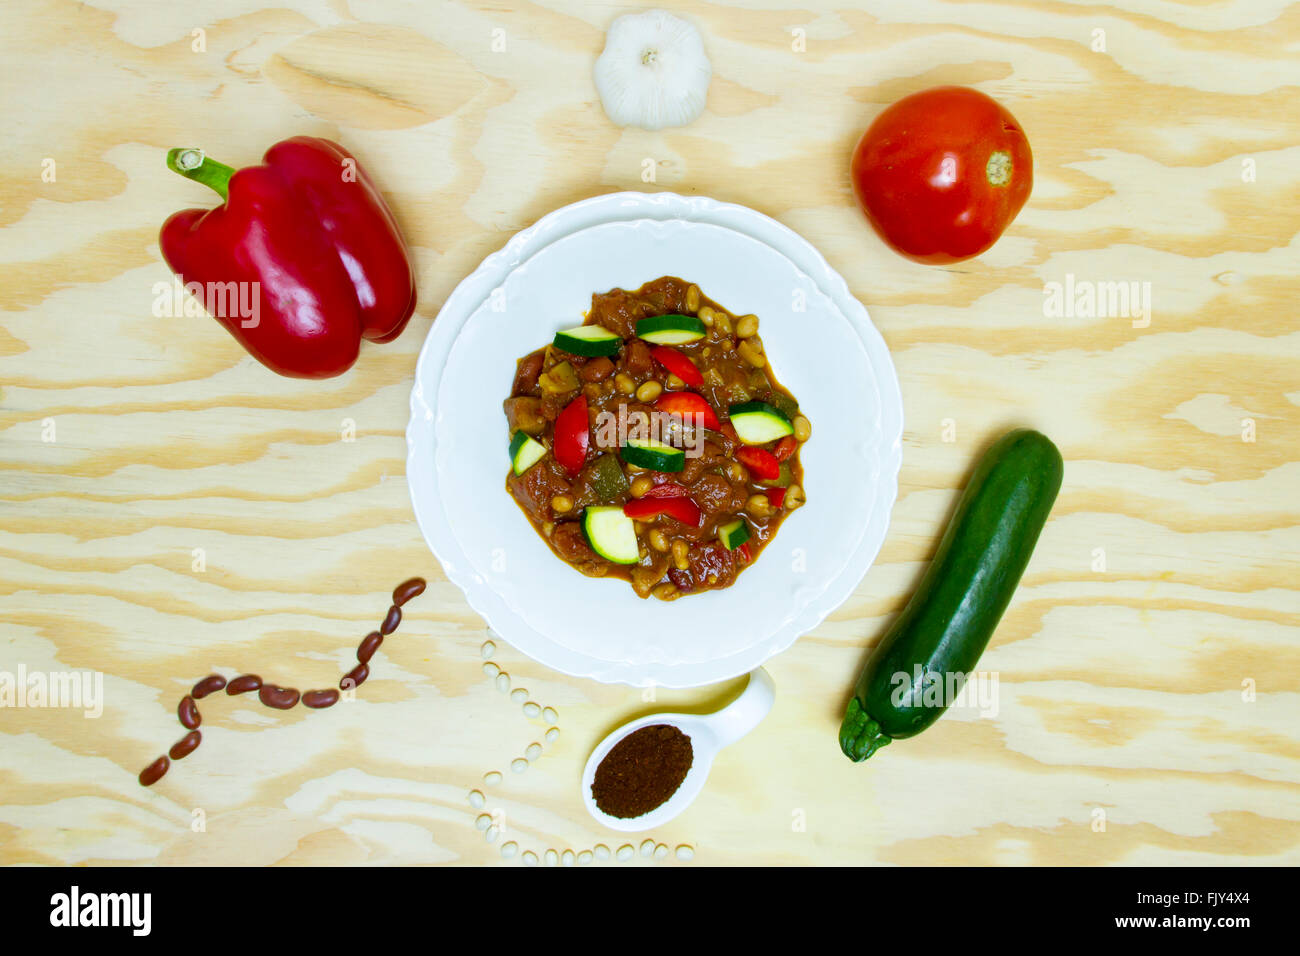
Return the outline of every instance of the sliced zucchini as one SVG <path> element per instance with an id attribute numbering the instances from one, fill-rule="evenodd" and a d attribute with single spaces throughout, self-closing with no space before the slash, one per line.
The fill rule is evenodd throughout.
<path id="1" fill-rule="evenodd" d="M 545 446 L 522 431 L 517 431 L 512 438 L 509 448 L 510 457 L 514 474 L 521 475 L 545 456 L 547 450 Z"/>
<path id="2" fill-rule="evenodd" d="M 625 462 L 645 469 L 662 472 L 679 472 L 683 470 L 685 462 L 685 453 L 683 449 L 679 449 L 665 443 L 649 439 L 640 439 L 630 438 L 620 451 L 621 456 Z"/>
<path id="3" fill-rule="evenodd" d="M 749 401 L 740 404 L 732 405 L 729 410 L 729 418 L 741 441 L 747 444 L 756 445 L 763 444 L 793 434 L 793 426 L 789 418 L 774 406 L 760 401 Z"/>
<path id="4" fill-rule="evenodd" d="M 686 344 L 697 341 L 705 337 L 707 329 L 702 320 L 696 317 L 677 314 L 668 314 L 641 319 L 636 325 L 636 333 L 638 337 L 653 344 L 674 346 Z"/>
<path id="5" fill-rule="evenodd" d="M 751 537 L 748 525 L 743 518 L 738 518 L 719 527 L 718 532 L 719 540 L 727 550 L 734 550 L 747 541 Z"/>
<path id="6" fill-rule="evenodd" d="M 639 559 L 639 548 L 633 520 L 625 515 L 619 506 L 590 506 L 585 509 L 583 520 L 583 529 L 590 545 L 595 552 L 606 559 L 619 564 L 636 564 Z"/>
<path id="7" fill-rule="evenodd" d="M 585 325 L 557 332 L 553 341 L 554 347 L 575 355 L 586 357 L 611 356 L 617 354 L 622 343 L 622 338 L 616 333 L 598 325 Z"/>

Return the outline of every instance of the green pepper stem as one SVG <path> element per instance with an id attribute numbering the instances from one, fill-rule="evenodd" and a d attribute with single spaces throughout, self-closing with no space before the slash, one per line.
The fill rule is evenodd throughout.
<path id="1" fill-rule="evenodd" d="M 879 723 L 870 717 L 856 696 L 850 702 L 839 733 L 841 749 L 853 762 L 860 762 L 868 758 L 880 748 L 889 744 L 892 738 L 883 733 Z"/>
<path id="2" fill-rule="evenodd" d="M 228 195 L 228 182 L 236 170 L 231 167 L 207 158 L 198 148 L 173 148 L 167 153 L 166 162 L 168 168 L 190 180 L 206 185 L 219 194 L 224 201 Z"/>

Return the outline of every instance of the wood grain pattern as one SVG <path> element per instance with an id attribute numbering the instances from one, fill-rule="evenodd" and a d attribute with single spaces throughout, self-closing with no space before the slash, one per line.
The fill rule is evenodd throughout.
<path id="1" fill-rule="evenodd" d="M 17 0 L 0 12 L 5 135 L 0 162 L 0 671 L 101 671 L 103 715 L 54 708 L 0 709 L 0 863 L 502 863 L 465 799 L 488 769 L 506 773 L 487 798 L 523 850 L 620 845 L 586 818 L 574 788 L 589 747 L 621 720 L 651 709 L 637 691 L 562 678 L 499 644 L 495 660 L 533 699 L 558 709 L 561 735 L 524 775 L 508 763 L 545 734 L 482 673 L 483 625 L 429 556 L 412 518 L 403 474 L 408 391 L 422 338 L 451 288 L 511 234 L 557 206 L 608 190 L 666 188 L 751 205 L 806 235 L 850 282 L 895 353 L 908 420 L 899 501 L 881 558 L 845 606 L 771 665 L 779 703 L 760 730 L 724 754 L 697 805 L 653 838 L 695 846 L 699 863 L 1300 863 L 1300 543 L 1296 302 L 1300 297 L 1299 5 L 1281 0 L 960 3 L 876 0 L 816 9 L 753 0 L 669 5 L 702 28 L 715 72 L 706 114 L 689 128 L 661 133 L 614 129 L 603 116 L 590 76 L 606 26 L 625 4 L 555 0 L 528 5 L 382 0 L 225 0 L 196 7 L 159 0 Z M 191 144 L 238 165 L 292 132 L 333 136 L 350 145 L 385 188 L 418 257 L 421 305 L 409 331 L 334 381 L 308 384 L 267 374 L 207 318 L 154 316 L 154 283 L 169 278 L 155 236 L 170 211 L 208 200 L 161 164 L 166 147 Z M 1065 487 L 1021 589 L 982 665 L 1001 674 L 997 717 L 953 712 L 926 734 L 855 767 L 838 754 L 834 734 L 856 667 L 913 586 L 974 456 L 1011 424 L 1032 424 L 1055 438 L 1067 460 Z M 944 82 L 973 84 L 1005 102 L 1030 133 L 1037 164 L 1034 196 L 1008 235 L 984 258 L 948 268 L 918 267 L 885 250 L 853 207 L 845 171 L 854 138 L 884 105 L 909 91 Z M 399 580 L 418 572 L 431 580 L 355 701 L 326 712 L 274 712 L 222 695 L 204 707 L 204 745 L 149 791 L 135 774 L 181 735 L 175 702 L 198 676 L 247 670 L 302 688 L 332 685 Z M 1047 315 L 1047 288 L 1074 283 L 1150 283 L 1150 322 L 1121 315 Z M 659 705 L 709 707 L 736 685 L 659 695 Z M 655 185 L 641 182 L 642 159 L 654 159 Z"/>

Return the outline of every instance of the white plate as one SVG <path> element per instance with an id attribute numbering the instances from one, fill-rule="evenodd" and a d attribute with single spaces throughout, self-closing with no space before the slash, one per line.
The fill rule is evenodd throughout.
<path id="1" fill-rule="evenodd" d="M 894 498 L 900 453 L 901 402 L 891 361 L 865 311 L 815 250 L 792 232 L 749 209 L 670 194 L 615 194 L 561 209 L 518 235 L 455 289 L 435 323 L 420 357 L 408 431 L 408 478 L 417 520 L 444 569 L 497 634 L 531 657 L 564 672 L 604 681 L 682 687 L 710 683 L 750 671 L 815 626 L 850 594 L 879 550 Z M 666 273 L 689 279 L 734 313 L 756 312 L 776 376 L 795 393 L 815 430 L 803 453 L 809 502 L 785 521 L 772 543 L 731 588 L 665 603 L 637 599 L 625 581 L 586 578 L 554 557 L 504 489 L 505 431 L 501 408 L 517 357 L 545 343 L 558 328 L 579 323 L 594 291 L 636 286 Z"/>

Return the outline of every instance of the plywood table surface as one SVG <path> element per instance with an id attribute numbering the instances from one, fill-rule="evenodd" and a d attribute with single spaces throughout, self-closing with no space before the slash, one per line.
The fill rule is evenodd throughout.
<path id="1" fill-rule="evenodd" d="M 576 785 L 589 748 L 616 724 L 657 707 L 712 707 L 741 684 L 657 694 L 563 677 L 498 642 L 494 662 L 559 720 L 554 741 L 484 674 L 479 650 L 490 634 L 426 549 L 412 516 L 404 472 L 408 393 L 419 348 L 449 290 L 512 234 L 569 201 L 620 189 L 671 190 L 750 205 L 805 235 L 846 278 L 893 350 L 907 414 L 899 498 L 881 557 L 843 607 L 770 664 L 779 699 L 763 726 L 720 758 L 705 794 L 654 840 L 695 848 L 695 864 L 808 863 L 1262 864 L 1300 862 L 1300 711 L 1298 270 L 1300 6 L 1278 0 L 958 3 L 923 0 L 789 7 L 762 1 L 672 5 L 701 27 L 715 73 L 705 114 L 689 128 L 659 133 L 614 128 L 601 111 L 590 74 L 618 4 L 564 0 L 526 4 L 228 0 L 211 3 L 19 0 L 0 11 L 4 136 L 0 171 L 0 674 L 100 673 L 103 711 L 11 706 L 0 709 L 0 863 L 503 863 L 501 842 L 538 852 L 625 843 L 587 818 Z M 170 279 L 156 242 L 163 218 L 209 197 L 162 167 L 166 147 L 195 144 L 235 166 L 255 162 L 269 143 L 298 132 L 346 142 L 380 181 L 418 257 L 419 311 L 398 343 L 367 348 L 348 375 L 313 385 L 268 374 L 207 317 L 155 315 L 155 284 Z M 908 598 L 975 456 L 1004 429 L 1024 423 L 1047 432 L 1066 456 L 1066 483 L 1031 566 L 981 666 L 999 675 L 997 714 L 952 713 L 927 733 L 853 766 L 838 753 L 835 728 L 863 656 Z M 855 137 L 886 104 L 916 89 L 947 82 L 974 85 L 1003 101 L 1028 130 L 1037 162 L 1034 196 L 1007 236 L 984 258 L 942 269 L 911 264 L 883 248 L 852 203 L 845 170 Z M 430 579 L 354 701 L 325 712 L 276 712 L 222 695 L 204 707 L 204 745 L 148 790 L 136 773 L 181 735 L 175 703 L 198 676 L 249 671 L 302 688 L 332 685 L 401 578 Z M 477 787 L 508 835 L 488 843 L 466 794 Z M 508 767 L 534 741 L 545 751 L 523 775 Z"/>

